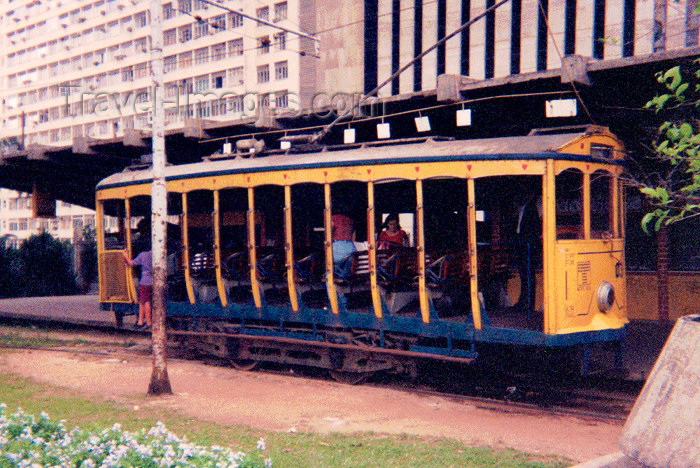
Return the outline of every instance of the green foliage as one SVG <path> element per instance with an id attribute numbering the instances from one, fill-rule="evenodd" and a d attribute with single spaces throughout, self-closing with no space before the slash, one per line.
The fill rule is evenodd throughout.
<path id="1" fill-rule="evenodd" d="M 18 275 L 13 279 L 14 286 L 19 296 L 49 296 L 73 294 L 77 292 L 72 264 L 72 246 L 67 242 L 61 242 L 48 233 L 44 232 L 38 235 L 33 235 L 24 242 L 17 251 L 17 263 Z"/>
<path id="2" fill-rule="evenodd" d="M 80 255 L 80 277 L 83 284 L 81 286 L 84 292 L 85 292 L 90 284 L 97 279 L 98 270 L 97 267 L 97 254 L 96 231 L 94 227 L 86 226 L 83 231 L 80 241 L 81 246 Z"/>
<path id="3" fill-rule="evenodd" d="M 657 74 L 657 81 L 664 86 L 666 92 L 656 96 L 647 103 L 646 107 L 664 115 L 667 120 L 660 126 L 657 139 L 653 146 L 659 170 L 650 175 L 645 181 L 639 183 L 640 190 L 651 202 L 653 206 L 650 212 L 645 215 L 642 221 L 642 226 L 646 233 L 651 225 L 657 231 L 666 225 L 700 215 L 700 121 L 697 117 L 697 111 L 700 106 L 700 60 L 695 60 L 690 67 L 677 66 Z"/>

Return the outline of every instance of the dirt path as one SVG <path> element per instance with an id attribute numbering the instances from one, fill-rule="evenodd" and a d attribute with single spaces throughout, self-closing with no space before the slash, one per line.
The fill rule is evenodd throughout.
<path id="1" fill-rule="evenodd" d="M 146 399 L 146 406 L 167 408 L 173 411 L 222 424 L 237 424 L 275 431 L 351 432 L 364 431 L 394 434 L 406 433 L 421 436 L 437 436 L 460 440 L 468 444 L 507 447 L 539 454 L 559 454 L 581 462 L 617 450 L 617 443 L 622 427 L 622 422 L 599 422 L 571 416 L 543 416 L 533 411 L 517 409 L 505 412 L 442 397 L 413 395 L 401 391 L 363 386 L 353 386 L 299 377 L 240 371 L 192 362 L 170 360 L 168 370 L 175 395 Z M 0 355 L 0 372 L 12 373 L 93 396 L 99 396 L 132 405 L 144 405 L 143 398 L 150 378 L 151 362 L 147 357 L 133 357 L 129 360 L 43 351 L 7 353 Z"/>

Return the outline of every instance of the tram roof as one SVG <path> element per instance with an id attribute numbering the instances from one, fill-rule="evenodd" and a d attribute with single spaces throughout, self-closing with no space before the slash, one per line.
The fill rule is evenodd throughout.
<path id="1" fill-rule="evenodd" d="M 288 153 L 244 158 L 233 155 L 229 158 L 208 160 L 190 164 L 166 166 L 165 176 L 168 180 L 223 174 L 262 172 L 311 168 L 358 165 L 392 164 L 465 160 L 544 159 L 565 159 L 615 163 L 620 162 L 609 159 L 602 159 L 584 155 L 557 152 L 563 147 L 582 137 L 590 136 L 591 132 L 582 131 L 573 133 L 544 134 L 469 140 L 437 140 L 429 139 L 411 143 L 401 142 L 380 142 L 340 149 L 336 148 L 304 153 Z M 151 168 L 140 170 L 129 170 L 109 176 L 98 184 L 97 189 L 150 182 L 152 178 Z M 597 132 L 613 137 L 609 132 Z"/>

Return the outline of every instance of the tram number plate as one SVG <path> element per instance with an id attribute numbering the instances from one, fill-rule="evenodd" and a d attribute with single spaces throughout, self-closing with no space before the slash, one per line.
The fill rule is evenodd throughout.
<path id="1" fill-rule="evenodd" d="M 586 261 L 582 262 L 577 262 L 577 291 L 586 291 L 591 289 L 591 280 L 590 275 L 591 269 L 591 265 L 590 261 Z"/>

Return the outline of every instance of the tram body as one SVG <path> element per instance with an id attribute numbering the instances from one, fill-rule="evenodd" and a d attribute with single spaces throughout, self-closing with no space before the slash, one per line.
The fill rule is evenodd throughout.
<path id="1" fill-rule="evenodd" d="M 415 356 L 468 361 L 475 359 L 484 345 L 494 344 L 536 348 L 585 349 L 597 343 L 620 343 L 626 330 L 623 204 L 620 176 L 624 149 L 620 141 L 603 127 L 592 127 L 554 132 L 533 132 L 527 136 L 455 141 L 388 142 L 332 148 L 313 153 L 277 154 L 262 157 L 214 158 L 199 163 L 167 167 L 168 215 L 168 275 L 167 312 L 171 335 L 213 331 L 206 341 L 213 352 L 232 359 L 307 363 L 344 372 L 372 372 L 400 368 L 402 359 Z M 147 247 L 152 173 L 148 169 L 115 174 L 98 183 L 97 199 L 100 300 L 103 309 L 114 311 L 118 318 L 137 311 L 136 276 L 123 262 L 123 251 L 132 257 Z M 333 255 L 333 218 L 339 212 L 353 220 L 355 252 L 347 258 L 342 271 Z M 382 250 L 377 240 L 385 217 L 397 213 L 409 245 Z"/>

